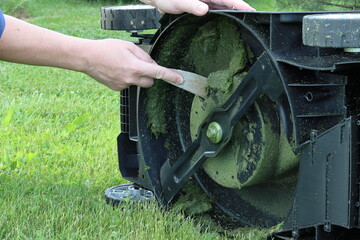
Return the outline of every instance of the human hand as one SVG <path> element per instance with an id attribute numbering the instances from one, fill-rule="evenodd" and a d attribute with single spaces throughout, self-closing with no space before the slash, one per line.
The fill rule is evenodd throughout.
<path id="1" fill-rule="evenodd" d="M 157 65 L 155 61 L 144 51 L 131 42 L 113 39 L 108 39 L 104 40 L 94 40 L 90 41 L 90 45 L 85 48 L 87 52 L 86 57 L 87 64 L 83 72 L 112 89 L 115 90 L 121 90 L 131 85 L 136 85 L 142 87 L 149 87 L 153 85 L 154 81 L 153 79 L 161 79 L 177 83 L 181 83 L 183 81 L 181 75 L 167 68 Z"/>
<path id="2" fill-rule="evenodd" d="M 178 14 L 186 12 L 199 16 L 203 16 L 207 13 L 209 9 L 232 9 L 253 11 L 256 10 L 248 4 L 242 0 L 200 0 L 202 1 L 196 0 L 140 0 L 143 2 L 150 5 L 157 7 L 160 11 L 173 14 Z"/>

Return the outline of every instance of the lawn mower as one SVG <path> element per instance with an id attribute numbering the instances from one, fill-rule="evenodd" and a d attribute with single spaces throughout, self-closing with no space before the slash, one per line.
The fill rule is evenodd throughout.
<path id="1" fill-rule="evenodd" d="M 136 44 L 146 50 L 157 63 L 169 68 L 185 70 L 206 77 L 208 82 L 206 96 L 199 96 L 157 79 L 151 88 L 129 87 L 121 92 L 121 132 L 118 138 L 118 155 L 120 172 L 124 178 L 134 183 L 135 188 L 152 192 L 157 200 L 163 205 L 174 206 L 194 183 L 208 199 L 214 219 L 229 228 L 240 226 L 250 226 L 269 228 L 281 224 L 281 229 L 271 234 L 268 239 L 359 239 L 359 210 L 360 204 L 359 187 L 360 163 L 359 159 L 360 93 L 360 12 L 246 12 L 234 10 L 215 10 L 201 17 L 186 14 L 176 15 L 160 14 L 155 8 L 143 5 L 105 7 L 101 8 L 101 25 L 103 29 L 128 31 L 136 39 Z"/>

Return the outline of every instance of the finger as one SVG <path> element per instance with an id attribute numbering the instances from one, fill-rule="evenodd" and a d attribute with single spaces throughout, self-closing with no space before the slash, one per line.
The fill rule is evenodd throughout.
<path id="1" fill-rule="evenodd" d="M 150 56 L 149 54 L 144 51 L 144 50 L 139 47 L 135 45 L 131 45 L 133 46 L 129 48 L 130 52 L 139 59 L 148 63 L 154 63 L 154 61 Z"/>
<path id="2" fill-rule="evenodd" d="M 234 8 L 238 10 L 255 11 L 257 11 L 247 3 L 241 0 L 233 0 L 233 2 L 232 6 L 226 5 L 229 7 Z"/>
<path id="3" fill-rule="evenodd" d="M 255 11 L 255 8 L 251 7 L 250 5 L 245 2 L 241 0 L 231 0 L 229 1 L 224 1 L 226 4 L 226 6 L 232 9 L 234 8 L 238 10 Z"/>
<path id="4" fill-rule="evenodd" d="M 137 84 L 139 86 L 145 88 L 151 87 L 154 83 L 154 79 L 149 77 L 140 77 Z"/>
<path id="5" fill-rule="evenodd" d="M 201 0 L 209 4 L 211 9 L 233 9 L 251 11 L 255 11 L 255 9 L 245 2 L 241 0 Z"/>
<path id="6" fill-rule="evenodd" d="M 203 2 L 198 0 L 183 0 L 182 2 L 181 0 L 181 5 L 179 5 L 179 7 L 182 11 L 190 13 L 198 16 L 202 16 L 206 14 L 208 12 L 209 8 L 209 6 Z"/>
<path id="7" fill-rule="evenodd" d="M 182 76 L 178 73 L 169 69 L 156 64 L 151 64 L 145 63 L 147 64 L 143 64 L 143 70 L 144 76 L 153 78 L 158 79 L 160 79 L 168 81 L 175 83 L 180 84 L 184 81 L 183 80 Z"/>
<path id="8" fill-rule="evenodd" d="M 218 10 L 232 10 L 233 8 L 232 6 L 231 8 L 223 5 L 212 4 L 210 3 L 207 5 L 209 5 L 209 9 Z"/>

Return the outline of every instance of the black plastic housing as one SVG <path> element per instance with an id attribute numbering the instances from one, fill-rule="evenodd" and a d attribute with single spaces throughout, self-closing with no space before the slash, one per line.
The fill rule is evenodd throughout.
<path id="1" fill-rule="evenodd" d="M 202 18 L 211 20 L 212 16 L 220 15 L 230 18 L 237 22 L 248 33 L 242 35 L 246 43 L 257 42 L 255 53 L 267 52 L 273 65 L 281 79 L 284 90 L 284 102 L 281 106 L 283 115 L 282 120 L 287 133 L 293 136 L 293 141 L 300 158 L 300 168 L 291 209 L 281 232 L 274 233 L 271 239 L 352 239 L 351 235 L 359 233 L 359 209 L 360 205 L 359 186 L 360 165 L 359 154 L 359 106 L 360 93 L 359 86 L 360 66 L 360 54 L 345 53 L 342 48 L 322 48 L 303 45 L 303 17 L 315 13 L 307 12 L 270 12 L 213 11 Z M 152 136 L 146 125 L 144 107 L 139 105 L 140 100 L 146 97 L 146 91 L 133 86 L 122 92 L 121 103 L 122 132 L 118 138 L 120 171 L 125 178 L 153 191 L 160 202 L 163 201 L 159 175 L 160 169 L 166 158 L 166 154 L 161 150 L 164 144 L 163 139 Z M 162 33 L 174 24 L 195 17 L 188 15 L 175 16 L 165 15 L 161 20 L 161 26 L 151 42 L 161 41 Z M 151 54 L 157 56 L 154 50 Z"/>

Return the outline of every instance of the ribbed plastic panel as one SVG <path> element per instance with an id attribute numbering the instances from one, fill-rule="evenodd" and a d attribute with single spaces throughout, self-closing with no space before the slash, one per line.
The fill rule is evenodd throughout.
<path id="1" fill-rule="evenodd" d="M 122 90 L 120 96 L 120 112 L 121 128 L 121 132 L 124 133 L 129 133 L 130 126 L 129 123 L 129 88 L 125 88 L 127 89 Z"/>

